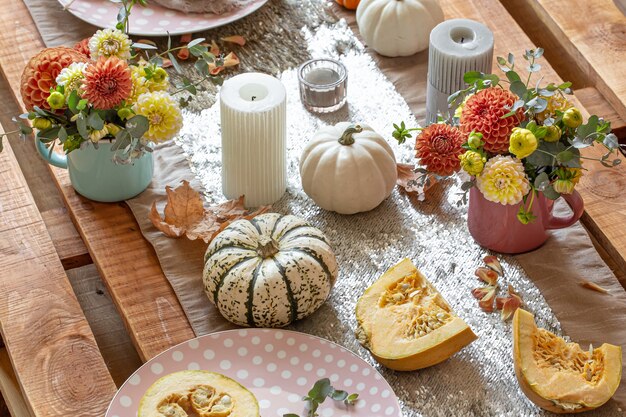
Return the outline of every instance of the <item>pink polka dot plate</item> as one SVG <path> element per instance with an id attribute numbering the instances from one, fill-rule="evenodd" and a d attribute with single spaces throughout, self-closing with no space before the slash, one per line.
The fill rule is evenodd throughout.
<path id="1" fill-rule="evenodd" d="M 401 410 L 397 399 L 391 387 L 373 367 L 353 353 L 330 341 L 302 333 L 276 329 L 239 329 L 220 332 L 200 337 L 178 345 L 160 354 L 142 366 L 124 383 L 111 402 L 105 417 L 136 417 L 139 403 L 144 393 L 156 380 L 170 373 L 185 370 L 206 370 L 221 373 L 237 381 L 249 389 L 257 397 L 262 417 L 281 417 L 288 412 L 304 416 L 304 404 L 301 399 L 319 378 L 329 378 L 334 388 L 360 394 L 357 403 L 351 407 L 327 399 L 318 411 L 321 417 L 402 417 Z"/>
<path id="2" fill-rule="evenodd" d="M 262 7 L 268 0 L 256 0 L 246 6 L 221 15 L 197 13 L 188 14 L 151 4 L 147 7 L 136 6 L 133 10 L 130 17 L 130 34 L 141 36 L 158 36 L 177 35 L 199 32 L 228 24 L 247 16 Z M 80 19 L 101 28 L 114 27 L 120 4 L 105 0 L 57 0 L 64 6 L 69 5 L 67 10 Z"/>

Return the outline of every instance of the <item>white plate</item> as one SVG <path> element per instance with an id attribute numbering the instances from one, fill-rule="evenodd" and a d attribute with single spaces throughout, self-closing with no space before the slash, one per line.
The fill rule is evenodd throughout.
<path id="1" fill-rule="evenodd" d="M 159 36 L 178 35 L 202 31 L 228 24 L 247 16 L 262 7 L 268 0 L 255 0 L 247 6 L 219 15 L 212 14 L 192 13 L 188 14 L 151 4 L 147 7 L 135 6 L 131 12 L 130 21 L 130 34 L 142 36 Z M 67 10 L 75 16 L 84 21 L 101 28 L 115 27 L 116 19 L 120 5 L 106 0 L 57 0 L 64 6 L 71 3 Z"/>
<path id="2" fill-rule="evenodd" d="M 257 397 L 263 417 L 280 417 L 287 412 L 303 415 L 304 403 L 302 399 L 317 380 L 328 377 L 335 388 L 359 394 L 359 398 L 355 405 L 350 407 L 328 399 L 320 407 L 319 414 L 324 417 L 402 417 L 400 406 L 392 388 L 374 368 L 355 354 L 330 341 L 302 333 L 284 330 L 266 329 L 241 329 L 215 333 L 188 341 L 163 352 L 142 366 L 124 383 L 111 402 L 105 417 L 133 417 L 137 415 L 139 402 L 145 392 L 156 380 L 170 373 L 185 370 L 208 370 L 223 374 L 237 381 L 249 389 Z"/>

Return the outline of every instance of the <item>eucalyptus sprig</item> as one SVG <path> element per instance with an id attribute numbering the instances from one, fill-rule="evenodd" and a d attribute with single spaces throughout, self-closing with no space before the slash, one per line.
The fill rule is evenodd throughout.
<path id="1" fill-rule="evenodd" d="M 129 17 L 134 6 L 138 4 L 143 7 L 147 7 L 147 0 L 108 0 L 114 3 L 121 4 L 117 17 L 117 21 L 116 28 L 127 33 L 129 32 Z"/>
<path id="2" fill-rule="evenodd" d="M 307 413 L 305 417 L 315 417 L 320 415 L 316 412 L 327 397 L 335 401 L 342 401 L 349 406 L 354 405 L 358 399 L 358 393 L 349 394 L 343 390 L 338 390 L 333 387 L 328 378 L 324 378 L 317 381 L 308 393 L 303 399 L 306 404 L 306 409 Z M 292 413 L 283 414 L 283 417 L 300 417 L 299 415 Z"/>

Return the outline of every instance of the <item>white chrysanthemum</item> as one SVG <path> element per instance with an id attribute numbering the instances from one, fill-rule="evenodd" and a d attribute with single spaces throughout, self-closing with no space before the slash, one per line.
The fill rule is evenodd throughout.
<path id="1" fill-rule="evenodd" d="M 67 67 L 61 70 L 59 74 L 56 79 L 56 83 L 61 86 L 64 86 L 65 94 L 67 97 L 74 89 L 79 91 L 82 84 L 82 80 L 84 79 L 84 72 L 88 64 L 80 62 L 76 62 L 71 64 Z"/>
<path id="2" fill-rule="evenodd" d="M 89 45 L 91 59 L 96 60 L 102 56 L 108 57 L 112 56 L 116 56 L 121 59 L 126 60 L 130 59 L 131 55 L 130 53 L 131 41 L 127 35 L 117 29 L 106 28 L 106 29 L 99 30 L 90 38 Z"/>

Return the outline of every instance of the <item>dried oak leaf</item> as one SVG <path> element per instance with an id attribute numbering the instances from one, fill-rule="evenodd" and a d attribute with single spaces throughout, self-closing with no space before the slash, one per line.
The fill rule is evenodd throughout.
<path id="1" fill-rule="evenodd" d="M 243 207 L 244 201 L 243 196 L 236 200 L 231 200 L 205 210 L 200 194 L 191 187 L 187 181 L 183 181 L 181 185 L 173 190 L 170 186 L 166 187 L 167 201 L 164 211 L 164 218 L 159 215 L 155 201 L 152 206 L 149 217 L 155 227 L 169 237 L 178 238 L 184 236 L 191 240 L 203 239 L 207 244 L 222 230 L 233 221 L 242 218 L 250 219 L 269 210 L 270 206 L 264 206 L 253 212 L 249 212 Z"/>
<path id="2" fill-rule="evenodd" d="M 422 172 L 416 172 L 415 165 L 398 163 L 397 166 L 397 183 L 406 193 L 417 193 L 419 201 L 425 201 L 425 192 L 436 183 L 436 179 L 430 174 Z"/>

